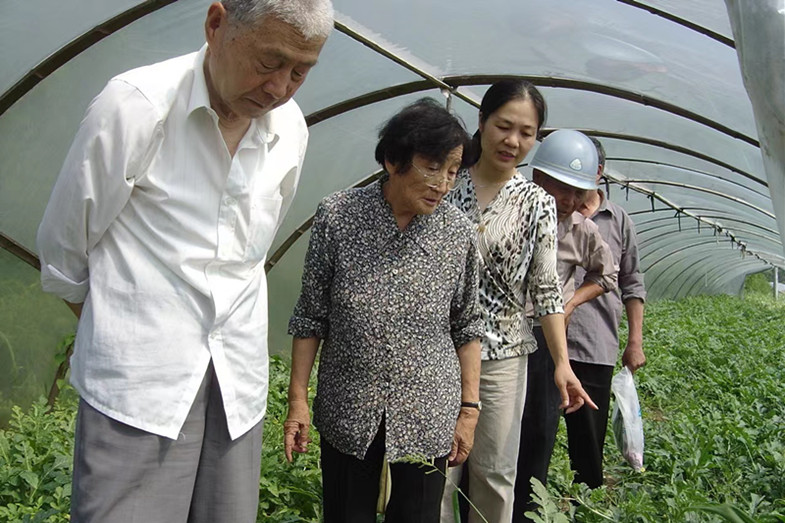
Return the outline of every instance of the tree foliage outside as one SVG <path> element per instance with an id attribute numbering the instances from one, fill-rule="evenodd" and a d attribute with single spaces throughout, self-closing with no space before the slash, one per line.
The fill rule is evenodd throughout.
<path id="1" fill-rule="evenodd" d="M 746 297 L 699 297 L 648 304 L 643 338 L 649 364 L 635 375 L 643 413 L 645 437 L 645 472 L 635 473 L 624 461 L 609 434 L 606 444 L 606 485 L 593 491 L 573 483 L 566 454 L 566 440 L 561 426 L 548 484 L 534 489 L 541 508 L 534 515 L 538 521 L 564 521 L 701 522 L 706 521 L 785 522 L 785 408 L 781 399 L 782 365 L 785 360 L 785 303 L 775 303 L 769 296 L 748 292 Z M 15 408 L 8 428 L 0 433 L 0 521 L 63 522 L 68 520 L 73 424 L 76 402 L 74 391 L 67 387 L 52 412 L 48 412 L 44 399 L 25 409 Z M 293 464 L 285 463 L 282 446 L 282 424 L 286 413 L 287 363 L 276 356 L 271 360 L 268 416 L 265 421 L 258 521 L 291 522 L 318 522 L 321 515 L 321 478 L 318 466 L 319 446 L 316 432 L 308 454 L 297 456 Z"/>

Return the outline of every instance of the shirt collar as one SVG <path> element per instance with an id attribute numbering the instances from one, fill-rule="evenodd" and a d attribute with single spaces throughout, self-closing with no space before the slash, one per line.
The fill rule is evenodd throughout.
<path id="1" fill-rule="evenodd" d="M 569 218 L 558 222 L 557 229 L 559 239 L 563 238 L 566 234 L 576 226 L 583 222 L 586 219 L 579 212 L 574 211 Z"/>
<path id="2" fill-rule="evenodd" d="M 608 201 L 606 196 L 602 189 L 596 189 L 601 199 L 600 204 L 594 214 L 598 214 L 601 212 L 607 211 L 613 215 L 614 211 L 611 206 L 608 205 Z"/>
<path id="3" fill-rule="evenodd" d="M 204 73 L 204 62 L 208 46 L 206 42 L 196 54 L 193 67 L 194 77 L 187 108 L 188 115 L 202 107 L 217 120 L 217 115 L 210 105 L 209 94 Z M 274 109 L 261 117 L 251 120 L 251 129 L 254 141 L 268 144 L 271 149 L 279 139 L 279 135 L 277 131 L 281 124 Z"/>

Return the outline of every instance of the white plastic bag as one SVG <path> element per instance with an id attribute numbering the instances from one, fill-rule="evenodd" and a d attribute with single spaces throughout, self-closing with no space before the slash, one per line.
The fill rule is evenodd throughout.
<path id="1" fill-rule="evenodd" d="M 612 378 L 612 390 L 616 399 L 612 416 L 612 428 L 617 446 L 628 463 L 638 472 L 643 470 L 644 439 L 641 412 L 637 393 L 633 379 L 632 372 L 626 366 Z"/>

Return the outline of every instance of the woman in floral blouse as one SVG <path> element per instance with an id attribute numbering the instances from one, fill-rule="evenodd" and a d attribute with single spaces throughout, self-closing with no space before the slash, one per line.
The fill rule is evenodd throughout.
<path id="1" fill-rule="evenodd" d="M 472 225 L 457 209 L 440 201 L 454 185 L 469 138 L 459 121 L 433 100 L 423 99 L 403 109 L 382 127 L 375 155 L 385 171 L 381 179 L 365 187 L 338 192 L 322 200 L 315 215 L 298 302 L 288 328 L 293 340 L 288 419 L 285 423 L 285 455 L 306 451 L 310 418 L 307 397 L 308 378 L 321 342 L 314 424 L 320 429 L 325 522 L 374 522 L 383 456 L 391 462 L 392 490 L 386 514 L 386 522 L 438 522 L 446 462 L 463 463 L 471 447 L 478 413 L 479 341 L 483 329 L 477 305 L 478 257 Z M 433 473 L 431 468 L 401 461 L 412 457 L 428 459 L 444 473 Z"/>
<path id="2" fill-rule="evenodd" d="M 554 378 L 562 396 L 562 407 L 571 413 L 587 402 L 593 405 L 570 368 L 567 353 L 561 286 L 556 267 L 557 215 L 553 198 L 518 172 L 517 167 L 533 146 L 545 121 L 546 104 L 538 89 L 524 80 L 504 80 L 492 85 L 483 97 L 479 115 L 479 129 L 474 138 L 471 166 L 459 172 L 456 188 L 446 199 L 464 212 L 474 225 L 480 254 L 480 304 L 485 330 L 482 340 L 480 392 L 483 408 L 476 428 L 474 449 L 463 470 L 468 472 L 469 497 L 487 522 L 510 523 L 512 515 L 516 465 L 526 387 L 527 355 L 538 348 L 524 311 L 527 295 L 531 298 L 536 316 L 540 319 L 555 366 Z M 453 522 L 451 490 L 448 486 L 443 499 L 442 522 Z M 473 509 L 469 516 L 469 522 L 482 521 Z M 454 482 L 459 482 L 461 470 L 457 469 L 451 475 Z"/>

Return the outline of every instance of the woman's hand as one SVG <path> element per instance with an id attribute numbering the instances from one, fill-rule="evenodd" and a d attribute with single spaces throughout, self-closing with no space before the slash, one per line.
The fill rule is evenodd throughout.
<path id="1" fill-rule="evenodd" d="M 292 452 L 303 453 L 307 452 L 307 447 L 310 442 L 309 434 L 310 422 L 310 413 L 307 401 L 301 400 L 297 400 L 289 402 L 289 409 L 286 421 L 284 423 L 284 437 L 285 455 L 288 462 L 292 462 L 293 458 Z"/>
<path id="2" fill-rule="evenodd" d="M 479 416 L 479 410 L 472 408 L 461 408 L 456 426 L 451 450 L 448 456 L 448 466 L 453 467 L 461 464 L 465 462 L 473 446 L 474 438 L 474 433 Z"/>
<path id="3" fill-rule="evenodd" d="M 556 366 L 554 373 L 554 380 L 560 392 L 562 398 L 562 402 L 559 408 L 566 409 L 564 413 L 569 414 L 578 410 L 586 404 L 597 411 L 599 409 L 596 405 L 584 390 L 579 380 L 575 375 L 570 366 L 568 360 Z"/>

